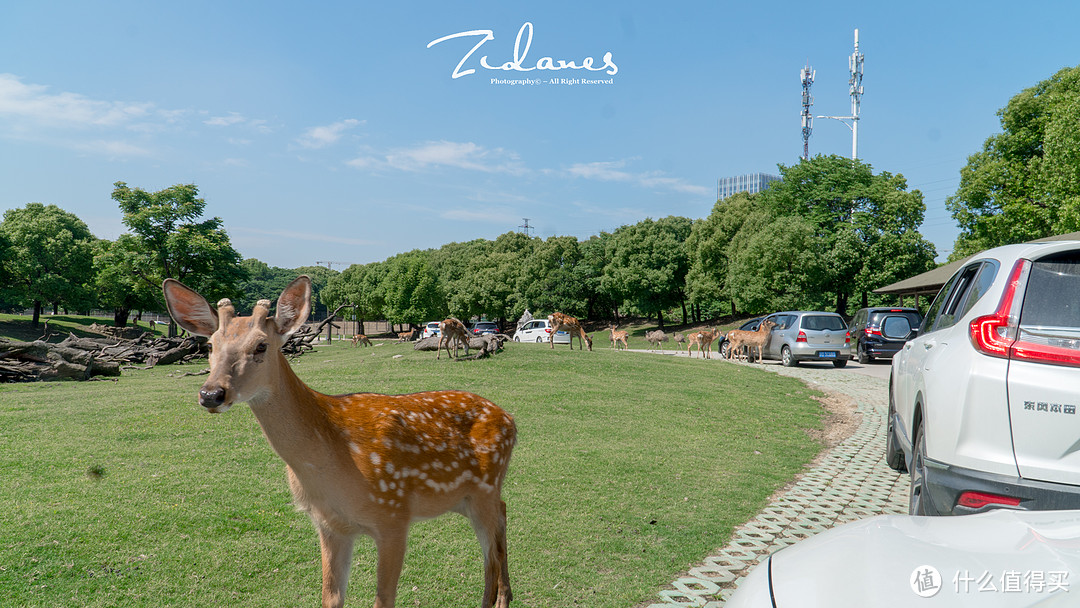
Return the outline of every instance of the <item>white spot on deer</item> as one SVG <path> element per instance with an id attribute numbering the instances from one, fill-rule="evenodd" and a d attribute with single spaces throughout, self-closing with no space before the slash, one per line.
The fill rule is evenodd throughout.
<path id="1" fill-rule="evenodd" d="M 359 445 L 354 442 L 350 442 L 349 446 L 351 451 L 357 454 L 361 453 L 361 449 L 360 449 Z"/>
<path id="2" fill-rule="evenodd" d="M 395 470 L 394 464 L 393 463 L 388 461 L 385 465 L 385 470 L 387 474 L 393 474 Z"/>
<path id="3" fill-rule="evenodd" d="M 388 491 L 388 489 L 386 481 L 380 478 L 379 482 L 379 486 L 380 490 L 384 493 Z M 382 502 L 381 498 L 380 500 L 380 504 Z"/>
<path id="4" fill-rule="evenodd" d="M 370 452 L 369 458 L 372 464 L 376 467 L 380 466 L 381 459 L 378 453 L 374 452 Z M 354 451 L 358 451 L 357 445 L 352 444 Z"/>

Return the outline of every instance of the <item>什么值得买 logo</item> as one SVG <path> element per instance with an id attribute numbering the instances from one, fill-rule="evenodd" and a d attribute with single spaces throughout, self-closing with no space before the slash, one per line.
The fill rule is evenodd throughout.
<path id="1" fill-rule="evenodd" d="M 618 72 L 618 68 L 613 59 L 610 50 L 602 56 L 603 65 L 596 67 L 594 58 L 590 56 L 583 58 L 580 63 L 561 59 L 556 60 L 549 56 L 542 57 L 532 66 L 523 66 L 532 43 L 533 31 L 532 22 L 525 22 L 518 31 L 513 50 L 513 60 L 497 65 L 488 64 L 488 55 L 481 56 L 479 62 L 482 67 L 489 70 L 514 71 L 526 72 L 536 70 L 558 70 L 571 69 L 576 70 L 603 71 L 612 76 Z M 479 41 L 463 56 L 454 69 L 451 76 L 456 79 L 476 72 L 475 68 L 463 68 L 468 60 L 487 42 L 495 39 L 493 30 L 471 30 L 441 37 L 428 43 L 427 48 L 452 39 L 476 36 L 480 37 Z M 524 41 L 524 47 L 522 47 L 522 36 L 527 36 Z"/>

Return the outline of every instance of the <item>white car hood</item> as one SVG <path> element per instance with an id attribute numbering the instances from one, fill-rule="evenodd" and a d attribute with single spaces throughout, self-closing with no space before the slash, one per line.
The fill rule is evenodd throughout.
<path id="1" fill-rule="evenodd" d="M 957 517 L 880 516 L 835 528 L 778 552 L 771 557 L 773 597 L 777 608 L 812 607 L 972 606 L 986 607 L 999 606 L 1080 606 L 1080 511 L 1054 511 L 1032 512 L 999 510 L 981 514 Z M 939 589 L 933 593 L 933 575 L 927 575 L 927 566 L 937 570 Z"/>

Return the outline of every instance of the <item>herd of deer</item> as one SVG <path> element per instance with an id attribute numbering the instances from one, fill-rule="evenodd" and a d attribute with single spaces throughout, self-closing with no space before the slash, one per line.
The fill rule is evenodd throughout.
<path id="1" fill-rule="evenodd" d="M 210 374 L 197 393 L 197 401 L 209 413 L 225 413 L 233 404 L 247 401 L 272 448 L 286 464 L 286 475 L 296 506 L 309 515 L 319 535 L 322 569 L 322 607 L 341 608 L 344 604 L 355 537 L 362 534 L 373 537 L 377 550 L 375 608 L 393 608 L 411 523 L 453 511 L 467 517 L 483 550 L 484 588 L 481 607 L 507 608 L 512 599 L 507 558 L 507 514 L 501 491 L 517 436 L 514 418 L 497 405 L 477 395 L 462 391 L 434 391 L 400 395 L 357 393 L 331 396 L 314 391 L 295 375 L 280 349 L 288 338 L 303 326 L 311 310 L 312 282 L 304 275 L 289 284 L 278 298 L 274 315 L 270 314 L 270 300 L 260 300 L 249 317 L 238 317 L 230 300 L 222 299 L 213 308 L 202 296 L 173 278 L 161 285 L 170 314 L 189 333 L 208 338 Z M 443 346 L 464 344 L 467 356 L 470 338 L 463 323 L 451 317 L 440 323 L 439 357 Z M 592 350 L 592 341 L 575 318 L 558 312 L 548 317 L 552 335 L 565 330 Z M 766 321 L 758 332 L 729 332 L 730 351 L 763 346 L 771 325 Z M 679 336 L 688 342 L 688 356 L 696 343 L 704 359 L 710 357 L 710 346 L 721 332 L 704 330 Z M 610 325 L 612 348 L 627 347 L 628 332 Z M 667 339 L 662 331 L 646 336 L 655 347 Z M 365 335 L 354 335 L 352 344 L 372 344 Z"/>

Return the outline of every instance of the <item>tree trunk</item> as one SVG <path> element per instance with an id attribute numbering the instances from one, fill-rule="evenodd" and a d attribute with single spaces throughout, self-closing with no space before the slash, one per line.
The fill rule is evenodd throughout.
<path id="1" fill-rule="evenodd" d="M 126 327 L 130 313 L 130 309 L 124 308 L 116 308 L 114 311 L 114 326 L 120 328 Z"/>
<path id="2" fill-rule="evenodd" d="M 663 311 L 657 311 L 658 325 L 658 329 L 663 329 L 664 327 Z"/>
<path id="3" fill-rule="evenodd" d="M 42 302 L 36 299 L 33 304 L 34 305 L 32 321 L 32 326 L 35 328 L 39 326 L 40 322 L 40 317 L 42 309 Z"/>
<path id="4" fill-rule="evenodd" d="M 687 313 L 687 308 L 685 299 L 683 299 L 681 303 L 682 305 L 682 321 L 683 325 L 686 325 L 688 316 Z"/>

